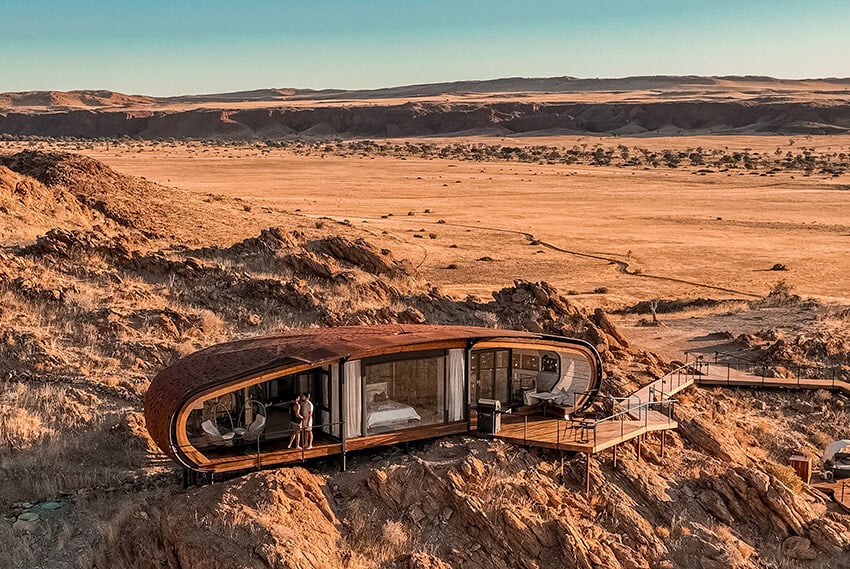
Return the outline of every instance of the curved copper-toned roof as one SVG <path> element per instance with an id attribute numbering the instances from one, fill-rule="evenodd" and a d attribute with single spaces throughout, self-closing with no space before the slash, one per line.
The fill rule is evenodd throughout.
<path id="1" fill-rule="evenodd" d="M 263 372 L 300 364 L 318 365 L 343 358 L 358 359 L 389 352 L 415 345 L 442 341 L 504 338 L 553 339 L 544 335 L 526 332 L 466 326 L 416 325 L 376 325 L 305 329 L 269 336 L 247 338 L 212 346 L 184 357 L 155 376 L 145 397 L 144 409 L 147 427 L 153 439 L 163 451 L 174 458 L 170 443 L 169 431 L 172 419 L 189 398 L 201 392 Z"/>

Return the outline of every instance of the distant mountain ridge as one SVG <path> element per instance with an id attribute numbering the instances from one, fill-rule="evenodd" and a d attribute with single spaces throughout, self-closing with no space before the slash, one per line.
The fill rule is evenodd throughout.
<path id="1" fill-rule="evenodd" d="M 627 91 L 676 88 L 685 86 L 732 87 L 736 84 L 773 86 L 791 89 L 819 84 L 850 87 L 850 78 L 780 79 L 767 76 L 661 76 L 634 76 L 619 78 L 579 78 L 570 76 L 537 78 L 519 77 L 416 84 L 368 89 L 334 89 L 270 88 L 230 92 L 168 96 L 135 95 L 106 90 L 35 91 L 0 93 L 0 109 L 15 107 L 54 107 L 75 105 L 86 107 L 199 102 L 240 102 L 302 100 L 415 97 L 477 93 L 509 93 L 532 92 L 559 93 L 594 92 L 621 89 Z"/>
<path id="2" fill-rule="evenodd" d="M 17 92 L 0 94 L 0 134 L 95 138 L 128 136 L 142 138 L 218 138 L 251 139 L 297 137 L 400 137 L 466 134 L 614 134 L 618 135 L 774 133 L 779 134 L 826 134 L 850 132 L 850 78 L 788 80 L 763 77 L 644 76 L 606 79 L 582 79 L 573 77 L 515 78 L 425 84 L 363 90 L 278 88 L 170 97 L 131 95 L 102 90 Z"/>

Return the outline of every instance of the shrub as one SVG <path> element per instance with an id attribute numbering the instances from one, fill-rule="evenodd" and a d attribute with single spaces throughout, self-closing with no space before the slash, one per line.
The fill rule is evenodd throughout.
<path id="1" fill-rule="evenodd" d="M 794 492 L 798 492 L 802 486 L 803 482 L 792 467 L 780 465 L 772 463 L 766 463 L 764 469 L 768 474 L 777 479 Z"/>
<path id="2" fill-rule="evenodd" d="M 788 283 L 784 280 L 777 281 L 772 287 L 769 293 L 772 296 L 788 297 L 792 294 L 793 290 L 793 286 Z"/>

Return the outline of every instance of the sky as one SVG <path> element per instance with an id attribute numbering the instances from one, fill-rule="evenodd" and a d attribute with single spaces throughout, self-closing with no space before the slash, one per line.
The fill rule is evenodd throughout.
<path id="1" fill-rule="evenodd" d="M 264 0 L 1 0 L 0 5 L 0 91 L 106 89 L 135 94 L 166 95 L 209 93 L 276 87 L 361 89 L 435 82 L 506 77 L 618 77 L 640 75 L 766 75 L 784 78 L 850 77 L 850 0 L 608 0 L 582 1 L 426 0 L 422 1 Z"/>

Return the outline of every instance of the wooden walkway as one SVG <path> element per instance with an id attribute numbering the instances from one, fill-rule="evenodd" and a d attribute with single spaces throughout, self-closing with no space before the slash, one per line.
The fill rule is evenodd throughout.
<path id="1" fill-rule="evenodd" d="M 707 363 L 701 369 L 704 373 L 696 376 L 696 384 L 709 386 L 714 385 L 732 387 L 752 387 L 798 389 L 820 389 L 841 391 L 850 396 L 850 382 L 839 379 L 765 377 L 736 369 L 722 364 Z"/>
<path id="2" fill-rule="evenodd" d="M 638 389 L 628 397 L 616 401 L 613 416 L 598 420 L 569 420 L 511 414 L 502 414 L 502 429 L 495 437 L 518 445 L 588 454 L 585 492 L 590 493 L 589 456 L 613 447 L 615 465 L 617 460 L 616 446 L 636 439 L 638 456 L 640 456 L 640 442 L 643 435 L 653 432 L 661 432 L 661 453 L 664 448 L 664 432 L 677 428 L 678 424 L 672 417 L 673 396 L 690 385 L 758 388 L 822 389 L 850 394 L 850 382 L 841 379 L 765 377 L 744 371 L 723 363 L 698 361 L 689 363 Z M 836 482 L 813 483 L 813 487 L 830 496 L 846 511 L 850 514 L 850 479 Z"/>
<path id="3" fill-rule="evenodd" d="M 672 418 L 671 403 L 665 403 L 675 394 L 694 383 L 694 375 L 689 367 L 684 366 L 638 389 L 628 397 L 618 401 L 611 417 L 600 419 L 577 419 L 569 420 L 536 416 L 502 414 L 502 429 L 495 437 L 519 445 L 594 454 L 638 438 L 648 433 L 676 429 L 679 424 Z"/>
<path id="4" fill-rule="evenodd" d="M 618 400 L 612 417 L 598 420 L 577 419 L 573 420 L 506 414 L 502 416 L 502 429 L 495 437 L 520 445 L 594 454 L 639 437 L 647 433 L 675 429 L 679 426 L 664 403 L 690 385 L 736 387 L 838 390 L 850 394 L 850 382 L 838 379 L 764 377 L 736 369 L 728 364 L 698 361 L 689 363 L 638 389 L 628 397 Z"/>

